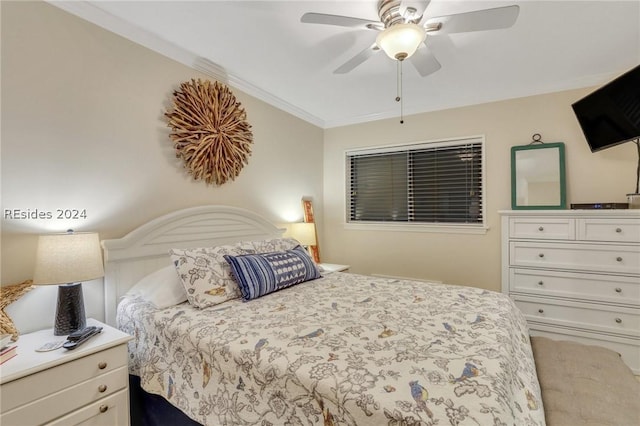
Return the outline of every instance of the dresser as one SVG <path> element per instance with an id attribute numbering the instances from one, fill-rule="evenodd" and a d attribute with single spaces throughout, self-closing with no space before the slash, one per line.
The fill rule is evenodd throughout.
<path id="1" fill-rule="evenodd" d="M 103 331 L 74 350 L 58 349 L 47 352 L 37 352 L 45 343 L 64 340 L 64 336 L 54 336 L 51 329 L 22 335 L 17 342 L 17 355 L 0 366 L 0 424 L 5 425 L 119 425 L 129 425 L 128 366 L 127 343 L 131 336 L 94 320 L 88 320 L 87 325 L 103 326 Z"/>
<path id="2" fill-rule="evenodd" d="M 500 211 L 502 239 L 502 291 L 510 296 L 526 317 L 531 334 L 607 347 L 618 352 L 635 374 L 640 374 L 640 210 L 568 210 L 546 211 Z"/>

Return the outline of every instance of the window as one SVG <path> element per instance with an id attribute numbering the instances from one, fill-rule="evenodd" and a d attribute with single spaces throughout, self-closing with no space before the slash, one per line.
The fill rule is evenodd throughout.
<path id="1" fill-rule="evenodd" d="M 348 151 L 346 154 L 347 184 L 347 222 L 352 223 L 401 223 L 484 227 L 484 205 L 483 201 L 484 187 L 484 140 L 480 137 Z"/>

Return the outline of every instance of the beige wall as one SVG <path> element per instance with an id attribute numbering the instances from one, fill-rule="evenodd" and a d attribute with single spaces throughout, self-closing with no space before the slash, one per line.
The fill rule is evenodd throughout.
<path id="1" fill-rule="evenodd" d="M 582 89 L 422 114 L 406 117 L 403 125 L 395 119 L 325 130 L 324 147 L 324 175 L 325 235 L 329 236 L 323 246 L 326 261 L 350 264 L 352 272 L 439 280 L 451 284 L 470 285 L 500 291 L 500 234 L 498 210 L 510 208 L 510 146 L 529 144 L 534 133 L 541 133 L 544 142 L 565 142 L 568 203 L 604 201 L 626 202 L 625 194 L 635 190 L 635 172 L 638 159 L 634 145 L 629 143 L 596 153 L 590 152 L 569 105 L 593 89 Z M 344 228 L 345 197 L 344 151 L 351 148 L 458 137 L 484 134 L 486 141 L 486 196 L 488 233 L 482 235 L 412 232 L 367 231 Z"/>
<path id="2" fill-rule="evenodd" d="M 53 211 L 57 209 L 86 209 L 87 220 L 10 220 L 2 219 L 2 283 L 6 285 L 31 278 L 34 263 L 36 234 L 73 229 L 80 231 L 98 231 L 102 238 L 120 237 L 150 219 L 174 210 L 195 205 L 216 204 L 239 206 L 256 212 L 277 223 L 302 219 L 301 198 L 308 195 L 314 199 L 318 219 L 322 221 L 322 146 L 323 130 L 236 90 L 235 95 L 245 108 L 254 136 L 253 152 L 248 164 L 235 181 L 216 187 L 192 181 L 175 157 L 163 114 L 170 104 L 172 92 L 183 81 L 206 76 L 42 2 L 2 2 L 2 146 L 2 209 Z M 22 330 L 50 326 L 53 317 L 55 288 L 39 288 L 11 307 Z M 83 285 L 89 314 L 102 318 L 101 281 Z M 38 319 L 28 318 L 39 311 Z"/>

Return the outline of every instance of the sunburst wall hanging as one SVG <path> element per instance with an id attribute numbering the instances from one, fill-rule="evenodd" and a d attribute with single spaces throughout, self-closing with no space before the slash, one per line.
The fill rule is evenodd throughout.
<path id="1" fill-rule="evenodd" d="M 246 113 L 228 87 L 223 83 L 197 80 L 182 83 L 179 90 L 173 92 L 173 109 L 165 113 L 172 132 L 170 136 L 176 150 L 176 156 L 182 159 L 185 167 L 195 180 L 203 180 L 208 184 L 222 185 L 230 179 L 234 180 L 248 161 L 253 141 L 251 126 L 246 119 Z"/>

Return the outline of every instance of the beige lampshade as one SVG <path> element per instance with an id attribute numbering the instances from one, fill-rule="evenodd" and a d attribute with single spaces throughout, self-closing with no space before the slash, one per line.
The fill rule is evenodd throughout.
<path id="1" fill-rule="evenodd" d="M 291 236 L 298 241 L 301 245 L 306 246 L 312 246 L 316 245 L 316 229 L 314 223 L 292 223 L 291 226 Z"/>
<path id="2" fill-rule="evenodd" d="M 39 237 L 36 258 L 36 265 L 33 278 L 34 284 L 43 285 L 54 285 L 87 281 L 104 276 L 102 256 L 98 233 L 66 233 L 60 234 L 43 235 Z"/>

